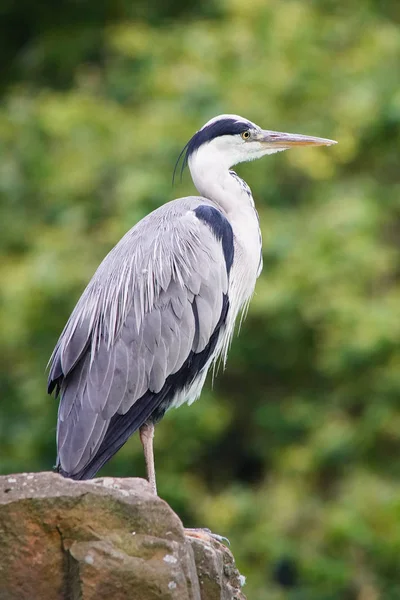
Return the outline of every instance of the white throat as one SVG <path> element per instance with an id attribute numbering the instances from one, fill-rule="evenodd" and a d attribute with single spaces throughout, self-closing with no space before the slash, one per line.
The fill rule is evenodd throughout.
<path id="1" fill-rule="evenodd" d="M 223 209 L 226 214 L 233 215 L 237 215 L 250 209 L 254 212 L 254 204 L 247 184 L 244 185 L 239 178 L 230 172 L 230 167 L 242 161 L 239 152 L 236 161 L 231 149 L 229 161 L 226 154 L 216 144 L 210 143 L 198 149 L 189 159 L 189 167 L 194 184 L 200 194 L 201 195 L 217 203 Z"/>

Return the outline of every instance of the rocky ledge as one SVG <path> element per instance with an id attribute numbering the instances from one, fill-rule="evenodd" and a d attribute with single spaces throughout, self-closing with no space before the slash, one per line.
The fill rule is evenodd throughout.
<path id="1" fill-rule="evenodd" d="M 146 481 L 139 479 L 100 478 L 84 482 L 68 480 L 55 473 L 37 473 L 0 476 L 0 600 L 204 600 L 245 600 L 241 587 L 241 577 L 236 569 L 233 557 L 228 548 L 208 536 L 201 539 L 187 535 L 179 518 L 163 500 L 153 495 Z"/>

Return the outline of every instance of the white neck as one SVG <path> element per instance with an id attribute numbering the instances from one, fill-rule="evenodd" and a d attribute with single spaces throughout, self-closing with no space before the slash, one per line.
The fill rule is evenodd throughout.
<path id="1" fill-rule="evenodd" d="M 253 292 L 257 278 L 261 270 L 262 265 L 261 250 L 261 236 L 258 217 L 250 191 L 246 184 L 230 171 L 231 166 L 241 161 L 240 156 L 230 147 L 228 152 L 221 151 L 221 144 L 225 140 L 217 139 L 211 143 L 202 146 L 189 157 L 188 163 L 194 184 L 201 195 L 217 204 L 225 214 L 232 228 L 234 236 L 234 261 L 229 277 L 229 298 L 230 306 L 225 339 L 223 341 L 223 352 L 225 356 L 234 327 L 235 319 L 239 312 L 248 302 Z"/>
<path id="2" fill-rule="evenodd" d="M 223 209 L 226 214 L 237 217 L 250 209 L 254 213 L 254 203 L 252 198 L 246 191 L 238 179 L 230 173 L 230 168 L 234 163 L 230 160 L 226 160 L 223 153 L 219 152 L 217 148 L 211 150 L 210 145 L 200 148 L 194 155 L 189 158 L 189 167 L 194 184 L 201 195 L 217 203 Z"/>

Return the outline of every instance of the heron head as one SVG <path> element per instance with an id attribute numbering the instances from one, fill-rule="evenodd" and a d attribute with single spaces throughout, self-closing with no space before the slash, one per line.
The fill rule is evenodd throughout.
<path id="1" fill-rule="evenodd" d="M 238 115 L 224 114 L 213 118 L 204 125 L 190 140 L 182 152 L 183 158 L 183 168 L 188 164 L 191 169 L 194 163 L 217 164 L 228 168 L 239 163 L 254 160 L 268 154 L 271 154 L 298 146 L 312 146 L 331 145 L 337 143 L 333 140 L 296 134 L 264 130 L 252 122 Z"/>

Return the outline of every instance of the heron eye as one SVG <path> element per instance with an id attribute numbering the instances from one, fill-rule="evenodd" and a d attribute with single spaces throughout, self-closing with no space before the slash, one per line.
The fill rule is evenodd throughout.
<path id="1" fill-rule="evenodd" d="M 244 131 L 241 135 L 242 139 L 247 140 L 250 138 L 250 131 L 248 130 L 246 131 Z"/>

